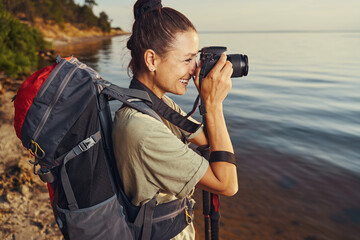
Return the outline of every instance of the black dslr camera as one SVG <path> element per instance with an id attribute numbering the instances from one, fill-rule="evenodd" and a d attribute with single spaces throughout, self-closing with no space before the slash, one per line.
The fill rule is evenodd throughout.
<path id="1" fill-rule="evenodd" d="M 221 54 L 225 52 L 228 49 L 225 47 L 211 46 L 213 47 L 205 47 L 200 50 L 200 59 L 202 63 L 202 67 L 200 73 L 200 77 L 202 78 L 206 76 L 217 62 L 221 56 Z M 231 55 L 227 55 L 227 60 L 231 62 L 233 65 L 233 71 L 232 78 L 237 77 L 247 76 L 249 67 L 248 64 L 248 58 L 246 55 L 238 54 L 229 54 Z"/>

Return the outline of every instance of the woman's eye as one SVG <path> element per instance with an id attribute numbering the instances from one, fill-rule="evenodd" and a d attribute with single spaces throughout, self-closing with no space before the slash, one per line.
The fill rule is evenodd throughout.
<path id="1" fill-rule="evenodd" d="M 185 60 L 187 62 L 191 62 L 192 59 L 190 58 Z"/>

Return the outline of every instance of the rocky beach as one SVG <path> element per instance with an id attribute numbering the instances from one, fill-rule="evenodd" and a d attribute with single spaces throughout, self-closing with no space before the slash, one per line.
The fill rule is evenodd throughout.
<path id="1" fill-rule="evenodd" d="M 13 125 L 14 110 L 13 106 L 12 99 L 16 93 L 14 88 L 19 85 L 19 81 L 14 81 L 7 79 L 7 84 L 4 84 L 2 92 L 0 96 L 0 188 L 0 239 L 8 240 L 19 239 L 62 239 L 61 234 L 56 225 L 50 204 L 48 192 L 46 186 L 38 177 L 33 174 L 31 165 L 28 161 L 28 153 L 16 136 Z M 0 79 L 4 83 L 5 79 Z"/>

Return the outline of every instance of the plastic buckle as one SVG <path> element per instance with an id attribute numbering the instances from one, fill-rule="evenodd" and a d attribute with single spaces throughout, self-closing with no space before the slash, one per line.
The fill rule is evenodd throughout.
<path id="1" fill-rule="evenodd" d="M 96 144 L 96 141 L 91 137 L 89 137 L 78 144 L 79 147 L 82 152 L 89 150 L 90 148 Z"/>
<path id="2" fill-rule="evenodd" d="M 50 170 L 44 168 L 40 168 L 37 172 L 37 173 L 39 176 L 39 177 L 43 182 L 48 183 L 53 183 L 55 181 L 55 177 L 54 176 Z"/>
<path id="3" fill-rule="evenodd" d="M 55 61 L 56 59 L 56 63 L 59 64 L 61 61 L 61 56 L 59 55 L 57 55 Z"/>

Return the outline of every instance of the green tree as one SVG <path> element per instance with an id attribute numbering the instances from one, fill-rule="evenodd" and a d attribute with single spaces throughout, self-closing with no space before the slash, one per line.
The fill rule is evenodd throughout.
<path id="1" fill-rule="evenodd" d="M 79 8 L 79 9 L 77 22 L 86 25 L 84 26 L 92 27 L 97 26 L 97 22 L 98 20 L 96 16 L 94 14 L 92 10 L 89 6 L 85 5 Z"/>
<path id="2" fill-rule="evenodd" d="M 91 9 L 93 6 L 97 6 L 98 5 L 95 0 L 85 0 L 85 4 L 88 5 Z"/>
<path id="3" fill-rule="evenodd" d="M 12 1 L 7 0 L 3 0 L 4 4 L 5 2 L 6 10 L 22 17 L 30 21 L 33 21 L 34 17 L 34 9 L 35 11 L 34 5 L 34 1 L 30 0 L 10 0 Z"/>
<path id="4" fill-rule="evenodd" d="M 111 28 L 110 22 L 112 22 L 109 19 L 108 15 L 104 12 L 103 11 L 99 14 L 98 25 L 103 32 L 110 32 Z"/>
<path id="5" fill-rule="evenodd" d="M 46 22 L 48 20 L 52 20 L 58 23 L 69 22 L 74 24 L 78 24 L 84 27 L 92 27 L 101 25 L 101 29 L 107 32 L 111 23 L 107 16 L 107 20 L 102 16 L 97 17 L 93 12 L 93 6 L 98 5 L 96 0 L 85 0 L 85 4 L 81 6 L 75 3 L 74 0 L 0 0 L 4 5 L 5 9 L 10 12 L 15 16 L 23 18 L 28 21 L 33 22 L 37 16 L 41 18 Z"/>
<path id="6" fill-rule="evenodd" d="M 37 65 L 38 60 L 37 55 L 37 50 L 44 49 L 50 46 L 48 43 L 44 41 L 42 36 L 36 29 L 32 28 L 26 24 L 21 23 L 18 19 L 14 18 L 11 14 L 7 12 L 1 7 L 0 12 L 0 70 L 11 76 L 15 76 L 22 73 L 28 73 L 34 69 Z"/>

